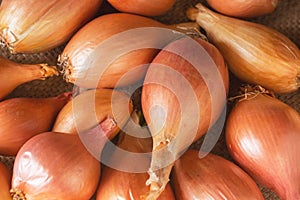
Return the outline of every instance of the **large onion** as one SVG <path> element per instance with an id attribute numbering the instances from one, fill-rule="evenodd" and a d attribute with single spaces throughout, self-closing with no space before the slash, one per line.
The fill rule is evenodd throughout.
<path id="1" fill-rule="evenodd" d="M 9 190 L 10 190 L 11 176 L 11 174 L 6 166 L 1 162 L 0 163 L 0 199 L 3 200 L 9 200 L 13 199 L 11 198 Z"/>
<path id="2" fill-rule="evenodd" d="M 53 75 L 58 75 L 58 72 L 56 68 L 52 66 L 48 66 L 45 64 L 23 64 L 14 62 L 0 56 L 0 100 L 10 93 L 11 92 L 18 86 L 26 82 L 27 82 L 38 79 L 43 80 L 48 77 L 55 76 Z"/>
<path id="3" fill-rule="evenodd" d="M 183 36 L 172 30 L 174 29 L 179 30 L 173 26 L 168 26 L 152 19 L 132 14 L 120 13 L 113 13 L 100 16 L 87 24 L 76 33 L 68 43 L 59 58 L 58 63 L 63 69 L 64 76 L 67 81 L 75 84 L 81 87 L 90 88 L 112 88 L 118 86 L 125 86 L 136 83 L 142 79 L 146 73 L 147 67 L 157 53 L 159 48 L 163 47 L 171 41 Z"/>
<path id="4" fill-rule="evenodd" d="M 25 2 L 18 0 L 2 0 L 0 10 L 0 37 L 1 43 L 5 45 L 14 53 L 24 52 L 29 53 L 35 53 L 45 51 L 58 46 L 67 41 L 71 37 L 74 32 L 95 15 L 103 0 L 82 0 L 78 1 L 68 0 L 49 0 L 45 1 L 35 0 L 28 0 Z"/>
<path id="5" fill-rule="evenodd" d="M 93 157 L 86 149 L 83 145 L 78 135 L 59 133 L 47 132 L 34 137 L 24 144 L 18 153 L 14 164 L 11 193 L 14 199 L 23 200 L 57 199 L 69 200 L 80 199 L 90 199 L 96 190 L 100 175 L 100 162 Z M 91 139 L 98 145 L 98 148 L 102 149 L 107 140 L 100 140 L 96 138 L 103 138 L 97 130 L 98 126 L 84 133 Z"/>
<path id="6" fill-rule="evenodd" d="M 237 103 L 229 115 L 226 127 L 226 140 L 230 153 L 237 162 L 254 178 L 263 185 L 272 189 L 283 199 L 289 200 L 300 199 L 300 116 L 295 110 L 275 98 L 262 94 L 253 94 L 247 96 L 248 98 Z"/>
<path id="7" fill-rule="evenodd" d="M 52 131 L 55 132 L 60 132 L 73 134 L 77 134 L 78 132 L 85 131 L 93 127 L 100 122 L 107 121 L 106 128 L 111 129 L 116 135 L 119 131 L 125 124 L 129 118 L 132 111 L 132 104 L 129 96 L 124 93 L 120 91 L 108 89 L 98 89 L 96 90 L 89 90 L 81 93 L 66 104 L 62 109 L 58 115 L 54 124 Z"/>
<path id="8" fill-rule="evenodd" d="M 20 147 L 28 140 L 35 135 L 50 130 L 54 122 L 57 115 L 64 105 L 70 100 L 71 94 L 69 93 L 65 93 L 56 97 L 42 98 L 14 98 L 5 100 L 0 103 L 0 153 L 7 155 L 16 155 Z"/>
<path id="9" fill-rule="evenodd" d="M 226 93 L 228 90 L 228 72 L 221 54 L 214 46 L 202 40 L 193 40 L 189 38 L 183 38 L 173 42 L 164 48 L 155 58 L 151 64 L 147 72 L 142 91 L 142 108 L 153 139 L 153 149 L 154 153 L 152 157 L 151 166 L 149 170 L 150 178 L 151 190 L 148 196 L 149 199 L 157 197 L 164 188 L 169 179 L 170 172 L 177 154 L 193 142 L 206 133 L 211 125 L 216 122 L 224 107 L 226 100 Z"/>
<path id="10" fill-rule="evenodd" d="M 176 199 L 185 200 L 197 199 L 206 200 L 216 199 L 223 200 L 221 199 L 240 200 L 264 200 L 261 192 L 254 180 L 240 168 L 231 162 L 219 156 L 211 154 L 206 155 L 204 158 L 199 158 L 199 152 L 195 150 L 189 150 L 181 157 L 176 161 L 172 173 L 172 179 L 171 181 L 174 188 Z"/>
<path id="11" fill-rule="evenodd" d="M 189 18 L 198 22 L 200 26 L 204 28 L 210 41 L 219 49 L 229 65 L 229 69 L 239 78 L 251 84 L 258 84 L 277 93 L 288 93 L 297 90 L 300 86 L 300 50 L 290 39 L 275 30 L 260 24 L 234 18 L 221 15 L 210 10 L 201 4 L 197 4 L 195 8 L 188 9 L 188 14 Z"/>

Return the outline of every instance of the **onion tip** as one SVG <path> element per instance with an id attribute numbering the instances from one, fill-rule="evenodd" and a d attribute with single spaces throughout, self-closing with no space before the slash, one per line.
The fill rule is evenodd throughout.
<path id="1" fill-rule="evenodd" d="M 43 72 L 42 78 L 44 79 L 48 77 L 57 76 L 59 75 L 59 73 L 56 67 L 54 66 L 49 66 L 46 64 L 40 64 L 40 66 Z"/>

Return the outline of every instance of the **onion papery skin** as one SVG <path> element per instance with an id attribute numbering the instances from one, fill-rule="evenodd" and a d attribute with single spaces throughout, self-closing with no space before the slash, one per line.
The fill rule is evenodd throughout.
<path id="1" fill-rule="evenodd" d="M 157 21 L 149 18 L 127 13 L 113 13 L 100 16 L 87 24 L 76 33 L 68 43 L 61 54 L 58 59 L 58 64 L 62 69 L 66 81 L 83 88 L 110 88 L 127 86 L 139 82 L 144 78 L 148 65 L 160 50 L 156 48 L 162 48 L 175 38 L 181 37 L 181 35 L 173 32 L 177 28 L 171 25 L 168 26 Z M 157 28 L 169 29 L 173 35 L 169 38 L 162 34 L 162 30 Z M 138 42 L 134 39 L 138 37 L 143 37 Z M 134 49 L 137 45 L 142 45 L 142 48 Z M 146 34 L 142 28 L 149 28 Z M 130 46 L 134 50 L 125 49 Z M 130 34 L 130 38 L 124 39 L 124 37 L 129 37 Z M 126 74 L 127 76 L 121 80 Z M 124 50 L 124 52 L 117 51 Z M 111 53 L 115 51 L 118 53 Z"/>
<path id="2" fill-rule="evenodd" d="M 38 134 L 46 131 L 50 131 L 57 115 L 63 107 L 71 98 L 71 93 L 64 93 L 56 97 L 42 98 L 14 98 L 5 100 L 0 103 L 0 154 L 7 155 L 15 156 L 22 145 L 28 140 L 32 137 Z"/>
<path id="3" fill-rule="evenodd" d="M 251 84 L 260 85 L 265 88 L 279 94 L 290 93 L 297 90 L 300 86 L 300 49 L 290 39 L 281 33 L 271 28 L 261 24 L 235 18 L 222 15 L 210 10 L 201 4 L 197 4 L 195 10 L 194 8 L 188 9 L 187 14 L 191 20 L 196 20 L 201 27 L 206 31 L 208 39 L 220 50 L 226 61 L 231 72 L 243 81 Z"/>
<path id="4" fill-rule="evenodd" d="M 262 200 L 264 199 L 260 190 L 257 185 L 251 177 L 239 167 L 233 163 L 219 156 L 212 154 L 207 154 L 204 158 L 199 158 L 199 151 L 193 150 L 188 150 L 176 161 L 172 172 L 171 181 L 177 199 L 185 200 L 196 199 L 207 200 L 211 199 L 218 200 L 224 199 L 241 200 L 246 200 L 251 199 Z"/>
<path id="5" fill-rule="evenodd" d="M 117 0 L 108 0 L 109 3 L 116 9 L 122 12 L 130 13 L 147 16 L 158 16 L 164 14 L 169 10 L 171 9 L 174 4 L 175 4 L 176 0 L 155 0 L 151 1 L 143 0 L 121 0 L 123 1 Z"/>
<path id="6" fill-rule="evenodd" d="M 178 52 L 190 52 L 191 57 L 196 56 L 200 56 L 196 53 L 203 53 L 190 48 L 191 43 L 190 39 L 184 38 L 171 43 L 162 50 L 154 59 L 148 69 L 143 86 L 142 93 L 142 109 L 147 123 L 153 139 L 153 152 L 166 148 L 170 153 L 169 155 L 154 153 L 152 157 L 151 166 L 149 170 L 150 177 L 149 181 L 152 185 L 148 198 L 152 198 L 162 191 L 169 178 L 173 163 L 165 167 L 165 160 L 171 160 L 181 151 L 193 142 L 198 139 L 206 133 L 211 125 L 217 120 L 225 106 L 226 94 L 228 91 L 228 71 L 223 58 L 219 51 L 211 44 L 203 40 L 197 39 L 193 41 L 197 44 L 201 46 L 211 58 L 214 66 L 207 64 L 206 68 L 210 68 L 213 72 L 217 72 L 219 77 L 215 77 L 214 92 L 219 95 L 217 100 L 212 106 L 212 94 L 202 76 L 193 65 L 182 57 L 170 51 L 175 50 Z M 184 107 L 191 104 L 191 97 L 186 98 L 187 89 L 181 80 L 183 79 L 187 80 L 192 89 L 195 96 L 197 107 L 192 109 L 199 109 L 199 122 L 195 117 L 193 112 L 182 111 L 182 106 Z M 160 110 L 152 109 L 158 105 L 165 112 L 163 115 Z M 178 144 L 168 146 L 175 138 Z M 196 133 L 194 134 L 190 127 L 192 124 L 195 129 Z M 180 100 L 178 97 L 184 94 L 185 97 Z M 185 129 L 180 132 L 180 127 L 186 127 Z M 214 111 L 211 110 L 214 105 Z"/>
<path id="7" fill-rule="evenodd" d="M 91 198 L 97 187 L 100 175 L 100 162 L 93 157 L 84 147 L 78 135 L 74 135 L 61 133 L 46 132 L 34 137 L 24 144 L 16 156 L 13 172 L 12 185 L 11 193 L 14 198 L 24 200 L 51 199 L 57 199 L 72 200 L 74 199 L 87 200 Z"/>
<path id="8" fill-rule="evenodd" d="M 206 0 L 209 5 L 215 10 L 223 14 L 234 17 L 245 18 L 249 18 L 256 17 L 269 14 L 273 12 L 276 8 L 279 2 L 279 0 L 226 0 L 221 2 L 216 0 Z"/>
<path id="9" fill-rule="evenodd" d="M 237 103 L 229 115 L 226 127 L 226 142 L 230 153 L 236 162 L 257 181 L 262 185 L 271 189 L 277 193 L 281 199 L 299 199 L 300 197 L 300 143 L 300 118 L 299 113 L 286 104 L 275 98 L 263 94 L 259 94 L 255 96 L 248 96 L 250 97 Z"/>
<path id="10" fill-rule="evenodd" d="M 11 61 L 10 60 L 0 56 L 0 100 L 7 96 L 10 93 L 18 86 L 24 83 L 34 80 L 43 80 L 49 77 L 56 75 L 58 75 L 58 72 L 56 68 L 52 66 L 48 66 L 45 64 L 24 64 L 18 63 Z"/>
<path id="11" fill-rule="evenodd" d="M 130 117 L 130 113 L 133 111 L 133 106 L 129 96 L 123 92 L 115 90 L 109 89 L 98 89 L 96 90 L 88 90 L 81 93 L 75 97 L 64 106 L 58 115 L 52 129 L 53 132 L 59 132 L 71 134 L 77 134 L 81 132 L 85 131 L 93 127 L 99 123 L 108 119 L 110 119 L 106 122 L 111 121 L 111 126 L 115 136 L 126 123 Z"/>
<path id="12" fill-rule="evenodd" d="M 3 200 L 9 200 L 13 199 L 11 198 L 9 190 L 10 190 L 11 178 L 11 174 L 7 167 L 1 162 L 0 163 L 0 195 L 0 199 Z"/>
<path id="13" fill-rule="evenodd" d="M 59 0 L 50 0 L 46 1 L 32 0 L 28 0 L 25 5 L 24 2 L 17 0 L 2 0 L 0 11 L 0 36 L 1 42 L 9 48 L 12 53 L 37 53 L 47 51 L 64 43 L 82 26 L 94 17 L 100 6 L 103 0 L 84 0 L 80 1 L 66 0 L 63 1 Z"/>

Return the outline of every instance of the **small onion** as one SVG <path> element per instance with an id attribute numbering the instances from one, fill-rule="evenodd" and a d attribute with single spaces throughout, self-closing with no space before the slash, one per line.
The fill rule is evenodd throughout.
<path id="1" fill-rule="evenodd" d="M 224 0 L 221 2 L 217 0 L 206 0 L 207 2 L 212 8 L 221 13 L 229 16 L 247 18 L 260 16 L 272 13 L 274 11 L 278 4 L 279 0 Z"/>
<path id="2" fill-rule="evenodd" d="M 300 199 L 300 114 L 286 104 L 275 98 L 264 94 L 249 94 L 247 98 L 238 102 L 229 115 L 226 127 L 226 140 L 229 151 L 235 161 L 256 180 L 263 185 L 273 190 L 283 199 L 289 200 Z"/>
<path id="3" fill-rule="evenodd" d="M 185 200 L 197 199 L 206 200 L 212 200 L 210 199 L 219 200 L 225 199 L 236 200 L 262 200 L 264 199 L 260 190 L 252 178 L 240 168 L 233 163 L 219 156 L 211 154 L 206 155 L 204 158 L 199 158 L 199 152 L 195 150 L 188 150 L 185 154 L 176 161 L 173 169 L 171 182 L 174 188 L 176 199 Z"/>
<path id="4" fill-rule="evenodd" d="M 179 27 L 182 25 L 166 25 L 149 18 L 125 13 L 113 13 L 100 16 L 87 24 L 82 28 L 73 36 L 64 49 L 58 60 L 58 65 L 61 66 L 64 76 L 67 82 L 71 82 L 80 87 L 87 88 L 110 88 L 126 86 L 136 83 L 142 79 L 146 73 L 147 67 L 154 57 L 158 52 L 158 48 L 162 48 L 171 41 L 183 36 L 174 30 L 181 30 L 187 32 Z M 190 28 L 193 30 L 194 26 Z"/>
<path id="5" fill-rule="evenodd" d="M 1 162 L 0 163 L 0 199 L 3 200 L 9 200 L 13 199 L 11 198 L 9 190 L 10 190 L 11 176 L 11 174 L 6 166 Z"/>
<path id="6" fill-rule="evenodd" d="M 124 12 L 142 15 L 147 16 L 156 16 L 161 15 L 165 13 L 175 4 L 176 0 L 154 0 L 150 1 L 146 0 L 121 0 L 123 1 L 117 0 L 108 0 L 108 1 L 113 7 L 122 12 Z"/>
<path id="7" fill-rule="evenodd" d="M 74 135 L 61 133 L 46 132 L 34 137 L 24 144 L 18 153 L 14 164 L 11 194 L 14 199 L 22 200 L 59 199 L 67 200 L 82 199 L 90 199 L 96 190 L 100 175 L 100 162 L 93 157 L 86 149 L 83 145 L 78 135 Z M 94 142 L 102 149 L 107 140 L 100 140 L 96 138 L 104 138 L 97 131 L 98 125 L 96 127 L 86 132 L 90 139 L 94 138 Z M 107 137 L 110 137 L 108 133 Z"/>
<path id="8" fill-rule="evenodd" d="M 201 4 L 197 4 L 195 8 L 188 9 L 187 13 L 189 18 L 197 21 L 200 26 L 204 28 L 210 41 L 219 49 L 229 65 L 229 69 L 239 78 L 247 83 L 260 85 L 265 88 L 273 91 L 277 93 L 287 93 L 295 91 L 300 87 L 300 50 L 291 40 L 282 34 L 270 28 L 260 24 L 221 15 L 210 10 Z"/>
<path id="9" fill-rule="evenodd" d="M 58 115 L 52 129 L 53 132 L 59 132 L 73 134 L 77 134 L 78 132 L 85 131 L 93 127 L 100 122 L 110 119 L 106 122 L 111 121 L 105 126 L 112 126 L 113 131 L 115 136 L 119 131 L 125 124 L 129 118 L 132 111 L 132 104 L 129 96 L 124 93 L 120 91 L 108 89 L 98 89 L 96 90 L 90 90 L 82 92 L 66 104 L 62 109 Z"/>
<path id="10" fill-rule="evenodd" d="M 34 80 L 38 79 L 43 80 L 48 77 L 55 76 L 53 75 L 58 75 L 58 72 L 56 68 L 52 66 L 48 66 L 45 64 L 23 64 L 14 62 L 0 56 L 0 100 L 6 96 L 11 92 L 18 86 L 24 83 Z"/>
<path id="11" fill-rule="evenodd" d="M 65 0 L 61 1 L 53 0 L 42 1 L 38 0 L 27 0 L 26 3 L 18 0 L 2 0 L 0 10 L 0 37 L 1 43 L 5 45 L 14 53 L 36 53 L 49 50 L 62 44 L 68 40 L 78 29 L 95 15 L 103 0 L 79 0 L 81 1 Z"/>
<path id="12" fill-rule="evenodd" d="M 53 124 L 57 115 L 64 105 L 69 101 L 71 97 L 71 93 L 64 93 L 56 97 L 42 98 L 14 98 L 5 100 L 0 103 L 0 153 L 7 155 L 16 155 L 20 147 L 28 140 L 35 135 L 47 131 L 51 130 Z"/>
<path id="13" fill-rule="evenodd" d="M 149 170 L 150 177 L 147 183 L 151 184 L 151 190 L 148 197 L 149 199 L 157 197 L 164 188 L 169 179 L 169 175 L 171 171 L 173 163 L 172 159 L 181 151 L 206 133 L 211 125 L 214 124 L 219 117 L 224 107 L 226 100 L 226 94 L 228 90 L 228 71 L 223 58 L 219 51 L 214 46 L 203 40 L 198 39 L 182 38 L 171 43 L 164 48 L 155 58 L 150 65 L 146 75 L 142 91 L 142 109 L 153 139 L 153 149 L 154 153 L 152 157 L 151 166 Z M 167 151 L 163 153 L 159 153 L 162 149 Z M 215 80 L 213 84 L 209 84 L 211 80 Z"/>

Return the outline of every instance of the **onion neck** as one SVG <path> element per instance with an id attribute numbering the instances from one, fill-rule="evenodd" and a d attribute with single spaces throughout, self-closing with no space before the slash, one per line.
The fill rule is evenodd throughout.
<path id="1" fill-rule="evenodd" d="M 16 188 L 14 188 L 10 190 L 10 193 L 13 200 L 27 200 L 24 193 L 20 190 Z"/>
<path id="2" fill-rule="evenodd" d="M 18 65 L 16 69 L 14 70 L 20 71 L 19 76 L 21 76 L 20 80 L 22 80 L 22 82 L 26 82 L 34 80 L 44 80 L 49 77 L 56 76 L 58 75 L 58 71 L 57 71 L 56 67 L 52 66 L 48 66 L 47 64 L 37 64 L 33 65 L 21 64 L 23 65 Z"/>

